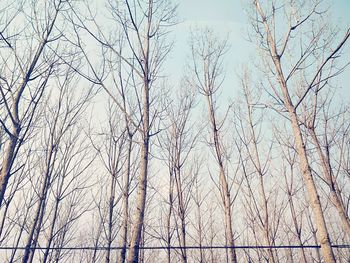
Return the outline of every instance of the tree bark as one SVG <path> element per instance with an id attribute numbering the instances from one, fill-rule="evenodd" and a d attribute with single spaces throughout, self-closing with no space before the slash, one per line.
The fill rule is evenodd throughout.
<path id="1" fill-rule="evenodd" d="M 4 150 L 5 153 L 4 158 L 2 163 L 2 167 L 0 177 L 0 208 L 1 206 L 5 196 L 5 192 L 11 175 L 11 168 L 14 160 L 15 150 L 17 143 L 20 130 L 20 129 L 15 127 L 14 132 L 11 136 L 11 137 Z"/>
<path id="2" fill-rule="evenodd" d="M 122 225 L 121 244 L 122 249 L 121 249 L 119 257 L 119 262 L 124 263 L 126 258 L 126 252 L 128 235 L 129 221 L 129 196 L 130 180 L 131 162 L 132 140 L 132 136 L 129 130 L 127 128 L 128 132 L 129 142 L 128 146 L 127 161 L 127 170 L 125 175 L 125 179 L 123 193 L 123 216 L 124 216 Z"/>
<path id="3" fill-rule="evenodd" d="M 25 71 L 17 91 L 12 97 L 13 101 L 12 108 L 8 108 L 8 113 L 11 118 L 12 126 L 11 135 L 9 133 L 10 139 L 5 149 L 5 153 L 4 158 L 2 162 L 2 167 L 0 175 L 0 208 L 5 197 L 5 193 L 9 180 L 11 176 L 11 169 L 14 162 L 15 157 L 16 153 L 16 146 L 17 148 L 21 145 L 20 134 L 22 127 L 21 119 L 19 115 L 20 102 L 23 94 L 31 78 L 48 42 L 50 36 L 55 24 L 58 14 L 63 4 L 61 0 L 57 5 L 51 21 L 47 21 L 47 27 L 43 30 L 42 34 L 42 38 L 36 49 L 33 57 L 28 59 L 29 63 L 28 65 L 23 65 L 27 70 Z M 47 79 L 51 73 L 51 65 L 46 69 L 48 75 Z M 40 87 L 42 89 L 46 86 L 47 78 Z M 32 116 L 35 112 L 30 112 Z M 26 126 L 30 126 L 29 122 Z"/>
<path id="4" fill-rule="evenodd" d="M 276 76 L 282 92 L 285 106 L 289 114 L 293 135 L 295 140 L 296 150 L 297 151 L 300 163 L 300 168 L 308 194 L 310 205 L 312 209 L 318 231 L 317 239 L 321 247 L 321 251 L 325 261 L 328 263 L 335 262 L 335 257 L 332 248 L 320 200 L 317 190 L 309 163 L 305 146 L 295 106 L 293 105 L 281 65 L 280 56 L 277 51 L 276 44 L 273 35 L 267 22 L 266 17 L 262 9 L 258 0 L 254 1 L 257 10 L 263 21 L 265 32 L 267 35 L 267 42 L 276 71 Z"/>
<path id="5" fill-rule="evenodd" d="M 350 238 L 350 220 L 348 216 L 346 211 L 345 206 L 341 198 L 340 192 L 333 174 L 330 163 L 329 158 L 326 157 L 321 148 L 319 140 L 317 136 L 314 127 L 308 130 L 310 131 L 312 139 L 316 147 L 317 153 L 321 161 L 321 165 L 324 177 L 329 187 L 331 200 L 332 203 L 335 207 L 341 220 L 343 228 L 346 233 Z"/>
<path id="6" fill-rule="evenodd" d="M 253 119 L 252 104 L 247 85 L 248 84 L 243 82 L 244 94 L 246 101 L 248 116 L 248 121 L 249 127 L 251 134 L 253 153 L 251 157 L 253 163 L 259 179 L 259 185 L 260 195 L 262 199 L 262 207 L 263 219 L 262 226 L 264 230 L 265 245 L 269 247 L 273 245 L 273 242 L 270 237 L 270 226 L 268 208 L 268 202 L 265 190 L 264 179 L 263 171 L 261 165 L 258 148 L 258 143 L 254 128 Z M 269 262 L 275 263 L 275 259 L 272 248 L 267 249 L 268 252 Z M 259 213 L 260 215 L 260 211 L 256 211 Z"/>
<path id="7" fill-rule="evenodd" d="M 298 242 L 298 244 L 301 248 L 300 249 L 300 261 L 303 263 L 307 263 L 307 261 L 305 251 L 303 247 L 302 248 L 303 244 L 301 237 L 301 226 L 299 226 L 293 200 L 292 191 L 291 187 L 289 187 L 286 173 L 284 173 L 285 182 L 287 191 L 288 201 L 292 218 Z"/>
<path id="8" fill-rule="evenodd" d="M 207 98 L 208 107 L 209 109 L 210 121 L 212 128 L 212 134 L 214 142 L 215 153 L 219 167 L 219 178 L 224 208 L 225 230 L 225 234 L 227 241 L 227 245 L 229 246 L 230 262 L 234 263 L 237 262 L 237 257 L 236 255 L 234 238 L 231 219 L 232 221 L 231 202 L 230 193 L 226 176 L 225 169 L 222 157 L 223 155 L 221 148 L 221 145 L 218 130 L 219 132 L 216 122 L 215 112 L 213 103 L 212 98 L 212 93 L 209 92 L 206 94 Z"/>
<path id="9" fill-rule="evenodd" d="M 141 236 L 142 228 L 144 220 L 144 215 L 146 203 L 147 186 L 148 170 L 149 148 L 149 90 L 148 69 L 148 65 L 146 65 L 145 70 L 145 75 L 143 90 L 143 139 L 141 147 L 141 163 L 137 195 L 135 217 L 134 223 L 134 227 L 130 243 L 130 248 L 128 258 L 128 263 L 137 263 L 139 254 L 139 245 L 141 240 Z M 148 50 L 148 47 L 145 49 Z"/>

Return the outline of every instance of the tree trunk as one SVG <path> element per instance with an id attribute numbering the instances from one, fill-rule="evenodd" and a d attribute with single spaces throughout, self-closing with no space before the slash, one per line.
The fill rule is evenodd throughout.
<path id="1" fill-rule="evenodd" d="M 41 262 L 45 263 L 47 262 L 50 251 L 50 247 L 54 238 L 54 230 L 58 216 L 58 210 L 60 202 L 60 198 L 56 196 L 55 201 L 54 213 L 52 221 L 50 225 L 49 236 L 48 234 L 48 239 L 44 253 L 43 261 Z M 61 184 L 60 187 L 60 191 L 61 191 L 63 184 Z"/>
<path id="2" fill-rule="evenodd" d="M 228 247 L 229 245 L 230 262 L 234 263 L 238 261 L 237 260 L 235 248 L 235 244 L 233 235 L 232 224 L 231 199 L 228 185 L 224 166 L 222 158 L 223 153 L 222 153 L 220 140 L 217 127 L 214 107 L 211 93 L 206 94 L 207 98 L 211 125 L 212 127 L 212 134 L 214 142 L 216 156 L 220 171 L 219 174 L 220 187 L 224 208 L 225 234 Z"/>
<path id="3" fill-rule="evenodd" d="M 127 239 L 128 235 L 129 217 L 129 196 L 130 180 L 131 162 L 132 140 L 132 135 L 130 135 L 130 132 L 128 128 L 129 138 L 129 140 L 127 158 L 127 170 L 125 175 L 125 179 L 123 193 L 123 212 L 124 216 L 122 225 L 121 244 L 122 249 L 121 249 L 118 262 L 123 263 L 125 262 L 126 256 Z"/>
<path id="4" fill-rule="evenodd" d="M 181 171 L 180 167 L 181 167 L 179 159 L 179 156 L 177 156 L 177 162 L 175 170 L 175 176 L 177 193 L 178 201 L 178 210 L 181 224 L 180 235 L 181 257 L 183 263 L 187 263 L 186 238 L 186 232 L 185 211 L 185 203 L 183 199 L 183 194 L 181 178 Z"/>
<path id="5" fill-rule="evenodd" d="M 134 223 L 134 227 L 130 243 L 130 247 L 128 259 L 128 263 L 137 263 L 139 254 L 139 246 L 141 239 L 141 235 L 144 218 L 145 207 L 146 203 L 147 186 L 148 168 L 149 146 L 149 89 L 148 72 L 147 76 L 144 82 L 144 87 L 143 94 L 144 92 L 143 113 L 143 141 L 141 147 L 141 164 L 138 185 L 137 197 L 136 204 L 136 213 Z"/>
<path id="6" fill-rule="evenodd" d="M 298 222 L 297 217 L 295 210 L 293 199 L 293 197 L 291 193 L 292 189 L 289 187 L 286 173 L 284 173 L 285 182 L 287 191 L 288 199 L 288 201 L 293 222 L 295 231 L 297 236 L 298 244 L 301 248 L 300 249 L 300 262 L 304 263 L 308 263 L 307 262 L 305 251 L 303 247 L 302 248 L 303 244 L 301 237 L 301 227 Z"/>
<path id="7" fill-rule="evenodd" d="M 311 207 L 315 218 L 316 224 L 318 231 L 318 242 L 320 243 L 323 256 L 326 262 L 335 262 L 335 258 L 333 252 L 324 216 L 320 200 L 309 163 L 300 127 L 299 126 L 297 115 L 290 99 L 289 96 L 284 79 L 281 78 L 280 81 L 285 98 L 285 103 L 287 106 L 291 121 L 294 138 L 295 138 L 296 148 L 299 158 L 300 163 L 300 167 L 308 193 Z"/>
<path id="8" fill-rule="evenodd" d="M 171 219 L 173 208 L 173 181 L 172 174 L 170 171 L 169 182 L 169 189 L 168 198 L 169 205 L 168 212 L 166 220 L 167 236 L 167 262 L 170 263 L 171 261 L 171 248 L 170 250 L 171 242 Z"/>
<path id="9" fill-rule="evenodd" d="M 44 180 L 42 184 L 42 188 L 40 192 L 39 199 L 39 203 L 38 203 L 34 217 L 34 220 L 32 225 L 30 231 L 27 241 L 22 261 L 23 263 L 32 262 L 34 257 L 35 250 L 39 236 L 42 223 L 44 216 L 46 205 L 47 195 L 50 185 L 51 177 L 54 166 L 56 159 L 56 154 L 57 152 L 54 145 L 53 137 L 51 137 L 50 142 L 47 148 L 48 155 L 46 163 L 45 171 L 44 176 Z"/>
<path id="10" fill-rule="evenodd" d="M 326 224 L 320 200 L 309 163 L 305 146 L 297 115 L 296 109 L 292 102 L 282 68 L 279 54 L 278 54 L 273 35 L 267 22 L 266 17 L 261 8 L 259 1 L 256 0 L 255 3 L 257 10 L 261 17 L 264 25 L 267 36 L 267 42 L 276 71 L 276 76 L 282 92 L 285 106 L 289 114 L 289 117 L 291 122 L 292 130 L 300 163 L 300 168 L 308 194 L 310 205 L 312 209 L 316 223 L 318 234 L 317 236 L 325 262 L 330 263 L 335 263 L 335 259 L 332 248 Z"/>
<path id="11" fill-rule="evenodd" d="M 106 258 L 105 262 L 108 263 L 110 262 L 111 251 L 111 247 L 113 239 L 112 237 L 113 233 L 113 214 L 114 210 L 115 194 L 116 180 L 116 176 L 115 171 L 112 171 L 112 180 L 110 188 L 110 196 L 108 204 L 109 209 L 108 214 L 108 220 L 107 245 Z"/>
<path id="12" fill-rule="evenodd" d="M 309 129 L 312 139 L 316 147 L 317 152 L 321 161 L 321 166 L 323 171 L 324 177 L 329 187 L 330 193 L 331 201 L 337 210 L 343 226 L 343 230 L 347 233 L 348 237 L 350 237 L 350 220 L 348 216 L 346 211 L 345 206 L 341 198 L 340 192 L 335 179 L 333 175 L 329 160 L 322 151 L 320 143 L 315 131 L 314 128 Z"/>
<path id="13" fill-rule="evenodd" d="M 249 126 L 251 133 L 252 138 L 253 156 L 251 156 L 253 164 L 258 175 L 259 181 L 259 185 L 260 195 L 262 199 L 262 207 L 263 219 L 262 226 L 264 230 L 265 245 L 269 247 L 266 251 L 268 251 L 269 262 L 275 263 L 273 251 L 270 247 L 274 244 L 270 237 L 270 231 L 269 229 L 270 225 L 268 211 L 268 206 L 267 202 L 268 202 L 265 190 L 263 172 L 261 165 L 258 148 L 258 144 L 254 128 L 253 119 L 251 100 L 248 90 L 245 90 L 249 87 L 244 88 L 244 93 L 246 100 L 248 115 L 248 120 Z M 261 212 L 257 211 L 259 214 Z M 243 83 L 244 86 L 246 85 Z"/>
<path id="14" fill-rule="evenodd" d="M 17 144 L 19 133 L 19 129 L 14 129 L 14 133 L 11 137 L 4 151 L 5 153 L 4 158 L 2 163 L 2 167 L 0 177 L 0 208 L 1 206 L 5 196 L 5 192 L 11 175 L 11 168 L 12 166 L 15 153 L 15 149 Z"/>

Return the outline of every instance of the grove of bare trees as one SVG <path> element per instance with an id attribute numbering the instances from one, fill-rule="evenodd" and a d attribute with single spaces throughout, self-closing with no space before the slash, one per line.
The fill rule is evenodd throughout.
<path id="1" fill-rule="evenodd" d="M 247 21 L 244 41 L 254 46 L 253 57 L 244 58 L 245 64 L 238 64 L 231 51 L 231 37 L 218 34 L 219 29 L 196 26 L 187 29 L 188 35 L 185 61 L 178 60 L 173 53 L 183 22 L 178 13 L 179 4 L 169 0 L 33 0 L 25 1 L 1 0 L 0 8 L 0 262 L 218 262 L 350 262 L 350 112 L 347 87 L 350 59 L 350 28 L 333 24 L 330 2 L 324 0 L 246 1 L 241 5 Z M 169 72 L 172 63 L 182 70 Z"/>

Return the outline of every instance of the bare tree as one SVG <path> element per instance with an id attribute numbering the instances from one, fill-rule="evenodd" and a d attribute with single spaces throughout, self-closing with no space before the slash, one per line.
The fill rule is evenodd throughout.
<path id="1" fill-rule="evenodd" d="M 288 202 L 293 223 L 294 230 L 298 245 L 301 246 L 300 253 L 300 262 L 306 263 L 307 259 L 305 249 L 302 247 L 304 243 L 302 239 L 302 221 L 298 218 L 297 211 L 295 207 L 295 197 L 297 189 L 295 189 L 294 174 L 294 167 L 296 164 L 296 153 L 292 150 L 287 149 L 284 153 L 286 162 L 287 162 L 288 166 L 283 169 L 283 173 L 285 181 L 286 188 L 286 192 L 288 197 Z M 289 175 L 290 178 L 288 178 L 288 173 Z"/>
<path id="2" fill-rule="evenodd" d="M 194 190 L 192 194 L 195 208 L 195 218 L 194 227 L 197 233 L 196 240 L 198 242 L 199 248 L 199 262 L 205 262 L 205 251 L 202 247 L 206 244 L 204 244 L 205 240 L 204 233 L 204 223 L 203 216 L 204 212 L 203 209 L 204 203 L 206 196 L 204 195 L 203 197 L 203 192 L 201 188 L 201 182 L 200 180 L 197 176 L 195 182 L 194 186 Z"/>
<path id="3" fill-rule="evenodd" d="M 193 61 L 194 81 L 193 85 L 197 87 L 199 91 L 206 99 L 208 109 L 209 121 L 211 127 L 210 134 L 215 157 L 219 170 L 220 191 L 223 203 L 225 216 L 225 235 L 230 254 L 230 262 L 237 262 L 237 258 L 235 248 L 234 235 L 232 227 L 232 212 L 229 182 L 226 168 L 225 151 L 220 132 L 225 120 L 219 121 L 217 114 L 216 94 L 222 83 L 223 79 L 222 75 L 223 71 L 222 63 L 223 57 L 227 49 L 227 40 L 218 42 L 209 30 L 207 30 L 200 35 L 196 36 L 192 36 L 192 41 L 191 46 Z"/>
<path id="4" fill-rule="evenodd" d="M 167 222 L 167 246 L 171 247 L 171 240 L 172 232 L 170 225 L 173 216 L 175 219 L 175 227 L 174 231 L 177 233 L 180 249 L 181 258 L 182 262 L 187 262 L 188 258 L 186 248 L 186 220 L 189 202 L 191 197 L 191 192 L 193 184 L 193 171 L 186 167 L 191 167 L 189 163 L 191 160 L 191 153 L 193 150 L 197 136 L 192 131 L 194 127 L 191 124 L 190 114 L 193 109 L 195 100 L 195 94 L 187 87 L 183 86 L 180 90 L 180 94 L 176 95 L 176 100 L 167 107 L 168 123 L 166 126 L 168 127 L 163 136 L 159 136 L 159 142 L 161 147 L 165 149 L 164 157 L 169 173 L 169 188 Z M 171 256 L 171 252 L 168 248 L 168 262 L 170 262 Z M 178 218 L 180 222 L 178 224 Z"/>
<path id="5" fill-rule="evenodd" d="M 269 166 L 271 151 L 271 146 L 264 156 L 259 148 L 259 142 L 263 140 L 260 132 L 263 120 L 262 117 L 263 113 L 255 113 L 259 110 L 256 106 L 260 96 L 255 94 L 251 86 L 252 85 L 248 71 L 247 70 L 242 74 L 241 83 L 246 110 L 242 112 L 243 116 L 236 116 L 237 135 L 244 146 L 246 150 L 248 159 L 251 163 L 253 167 L 253 174 L 256 174 L 258 178 L 259 198 L 254 194 L 254 186 L 251 181 L 253 181 L 251 176 L 248 177 L 248 167 L 243 167 L 247 164 L 242 161 L 243 172 L 250 194 L 250 198 L 252 198 L 253 210 L 257 216 L 257 222 L 263 230 L 264 241 L 263 244 L 268 247 L 274 246 L 275 242 L 273 232 L 271 228 L 271 218 L 273 214 L 269 209 L 269 200 L 267 190 L 264 182 L 266 177 L 271 177 L 271 171 L 269 171 Z M 267 248 L 269 262 L 276 262 L 274 252 L 271 248 Z"/>
<path id="6" fill-rule="evenodd" d="M 236 262 L 240 261 L 297 262 L 348 262 L 349 251 L 331 245 L 349 242 L 350 230 L 349 210 L 350 206 L 350 139 L 349 106 L 339 103 L 336 78 L 350 64 L 343 55 L 350 36 L 350 28 L 342 34 L 330 24 L 326 3 L 322 0 L 250 1 L 254 38 L 258 42 L 260 63 L 250 76 L 247 72 L 237 83 L 243 91 L 233 104 L 222 100 L 221 92 L 227 96 L 224 59 L 228 54 L 229 38 L 219 39 L 210 29 L 196 30 L 190 38 L 190 56 L 185 78 L 175 87 L 169 84 L 166 60 L 172 49 L 170 30 L 176 22 L 176 7 L 170 0 L 76 1 L 71 0 L 25 1 L 1 0 L 0 12 L 0 259 L 5 262 L 156 262 Z M 199 112 L 195 110 L 197 94 L 201 95 L 204 108 L 204 120 L 198 123 Z M 281 244 L 299 246 L 282 250 L 272 247 Z M 236 242 L 249 247 L 238 251 Z M 321 245 L 314 249 L 305 249 L 306 245 Z M 139 249 L 154 246 L 160 249 Z M 219 249 L 209 248 L 216 245 L 223 246 Z M 200 249 L 188 249 L 193 245 Z"/>
<path id="7" fill-rule="evenodd" d="M 116 239 L 116 234 L 118 230 L 116 213 L 117 214 L 116 208 L 122 197 L 122 192 L 118 191 L 120 186 L 120 182 L 125 159 L 126 132 L 120 124 L 122 120 L 122 116 L 118 116 L 118 112 L 112 104 L 108 109 L 109 114 L 108 121 L 108 127 L 102 132 L 103 140 L 102 146 L 97 146 L 97 144 L 93 143 L 107 172 L 107 180 L 103 178 L 104 183 L 102 186 L 100 197 L 102 201 L 102 206 L 98 205 L 101 226 L 103 230 L 103 234 L 106 240 L 106 249 L 105 262 L 112 262 L 111 251 L 112 242 Z M 92 139 L 93 142 L 96 139 Z"/>
<path id="8" fill-rule="evenodd" d="M 75 189 L 66 189 L 65 183 L 74 184 L 77 177 L 84 172 L 91 162 L 87 162 L 84 166 L 81 161 L 75 164 L 72 161 L 76 155 L 81 154 L 87 150 L 83 143 L 79 148 L 76 143 L 79 139 L 78 135 L 71 131 L 77 127 L 77 120 L 85 109 L 88 102 L 92 94 L 88 91 L 86 95 L 81 95 L 81 99 L 73 99 L 75 93 L 69 90 L 74 82 L 72 80 L 72 72 L 69 68 L 67 72 L 61 79 L 57 77 L 56 84 L 58 88 L 58 99 L 51 108 L 49 102 L 44 117 L 46 126 L 48 130 L 44 131 L 43 148 L 43 155 L 39 154 L 38 158 L 44 159 L 43 165 L 38 166 L 42 168 L 38 172 L 42 175 L 39 181 L 38 189 L 36 206 L 29 229 L 22 262 L 32 262 L 34 258 L 35 249 L 38 243 L 40 234 L 43 228 L 44 220 L 46 214 L 49 201 L 49 197 L 55 182 L 58 182 L 58 191 L 56 192 L 55 207 L 51 224 L 51 240 L 58 215 L 60 202 L 68 196 L 75 194 Z M 69 171 L 74 164 L 82 170 L 76 173 L 72 178 Z M 45 252 L 44 262 L 47 258 L 49 250 Z M 71 204 L 70 210 L 78 204 Z M 79 188 L 84 186 L 83 179 Z M 73 210 L 67 212 L 68 217 Z M 75 198 L 72 202 L 76 201 Z"/>
<path id="9" fill-rule="evenodd" d="M 119 32 L 122 39 L 126 40 L 118 43 L 107 37 L 108 33 L 104 33 L 95 20 L 93 20 L 96 33 L 89 27 L 80 15 L 76 13 L 73 19 L 77 31 L 77 43 L 87 61 L 89 69 L 92 73 L 92 77 L 80 72 L 80 74 L 84 76 L 96 84 L 100 85 L 111 97 L 116 104 L 126 115 L 130 123 L 137 128 L 137 132 L 139 136 L 139 145 L 141 150 L 139 175 L 137 178 L 138 182 L 136 208 L 133 220 L 133 228 L 130 243 L 130 248 L 128 258 L 128 262 L 138 262 L 139 250 L 142 229 L 146 204 L 150 139 L 152 135 L 151 129 L 157 116 L 157 110 L 153 116 L 152 104 L 153 106 L 153 100 L 151 92 L 151 88 L 156 86 L 157 81 L 161 67 L 168 52 L 170 51 L 171 45 L 166 43 L 165 38 L 169 26 L 173 25 L 175 16 L 175 9 L 168 0 L 156 1 L 148 0 L 150 1 L 126 1 L 123 3 L 109 2 L 109 8 L 114 19 L 119 27 L 114 32 Z M 115 95 L 114 90 L 107 85 L 104 67 L 101 71 L 96 70 L 82 44 L 82 39 L 78 33 L 79 28 L 82 28 L 100 44 L 104 54 L 107 49 L 116 61 L 121 61 L 122 65 L 127 68 L 127 75 L 132 75 L 132 81 L 134 84 L 134 92 L 137 105 L 137 112 L 131 112 L 123 106 L 123 103 L 119 99 L 120 94 Z M 106 60 L 102 64 L 111 59 L 105 57 Z"/>
<path id="10" fill-rule="evenodd" d="M 299 106 L 304 103 L 307 96 L 311 91 L 318 88 L 318 83 L 322 85 L 334 74 L 324 74 L 328 77 L 321 77 L 323 72 L 329 69 L 329 65 L 333 63 L 342 48 L 350 35 L 350 30 L 347 31 L 343 39 L 335 47 L 332 51 L 327 51 L 332 44 L 328 38 L 326 42 L 321 42 L 325 35 L 325 27 L 317 26 L 314 18 L 320 18 L 324 13 L 317 11 L 320 7 L 318 2 L 309 9 L 294 5 L 297 3 L 291 2 L 280 8 L 276 8 L 275 3 L 272 4 L 272 8 L 266 12 L 263 5 L 257 0 L 253 2 L 255 8 L 257 17 L 253 25 L 258 35 L 262 51 L 266 54 L 269 59 L 266 63 L 275 76 L 275 80 L 280 90 L 277 90 L 272 82 L 271 86 L 272 92 L 270 93 L 275 99 L 279 106 L 288 113 L 288 117 L 290 122 L 300 163 L 300 168 L 308 194 L 318 231 L 318 242 L 320 243 L 323 256 L 326 262 L 335 262 L 335 257 L 332 248 L 326 223 L 314 177 L 310 165 L 304 138 L 302 130 L 300 126 L 301 122 L 300 115 L 298 114 Z M 309 38 L 301 43 L 301 51 L 297 60 L 290 65 L 283 60 L 286 54 L 293 51 L 292 44 L 301 28 L 310 25 L 312 34 L 308 34 Z M 293 80 L 304 70 L 305 85 L 297 98 L 293 94 Z M 288 16 L 288 25 L 285 33 L 281 33 L 280 29 L 277 25 L 278 16 L 280 11 L 284 11 Z M 316 63 L 317 67 L 310 73 L 310 69 L 305 73 L 306 63 Z M 317 53 L 319 49 L 329 52 L 317 62 Z"/>
<path id="11" fill-rule="evenodd" d="M 331 112 L 330 108 L 332 101 L 332 94 L 326 94 L 326 99 L 324 99 L 319 95 L 323 86 L 318 82 L 313 91 L 309 92 L 314 96 L 310 111 L 306 110 L 304 112 L 303 122 L 311 137 L 311 140 L 316 149 L 316 153 L 320 162 L 320 164 L 324 180 L 327 184 L 329 189 L 331 202 L 337 210 L 344 230 L 350 238 L 350 219 L 347 213 L 346 209 L 338 183 L 334 174 L 335 167 L 332 164 L 332 160 L 331 153 L 333 149 L 333 142 L 337 139 L 338 135 L 337 132 L 331 132 L 334 130 L 341 129 L 342 123 L 341 121 L 337 126 L 337 119 L 342 117 L 344 109 L 340 108 L 339 112 Z M 320 125 L 323 129 L 318 134 L 317 129 Z M 339 136 L 345 136 L 342 132 Z M 320 117 L 318 113 L 323 113 Z M 330 124 L 335 127 L 330 128 Z M 337 156 L 335 152 L 333 156 Z M 307 114 L 306 113 L 311 111 L 311 113 Z"/>
<path id="12" fill-rule="evenodd" d="M 41 3 L 25 3 L 21 6 L 11 8 L 11 5 L 23 4 L 21 3 L 8 4 L 7 8 L 0 10 L 5 13 L 4 17 L 7 18 L 1 25 L 1 48 L 3 51 L 1 56 L 2 64 L 0 84 L 1 100 L 4 107 L 2 107 L 0 123 L 7 135 L 8 139 L 6 140 L 0 175 L 0 206 L 3 202 L 5 197 L 5 192 L 11 176 L 13 175 L 11 171 L 17 154 L 27 135 L 32 123 L 38 103 L 39 103 L 48 82 L 56 66 L 58 61 L 56 54 L 57 50 L 57 43 L 61 36 L 60 32 L 55 28 L 59 15 L 66 5 L 65 1 L 59 0 L 55 0 L 46 4 L 44 9 L 40 9 Z M 21 17 L 25 18 L 25 24 L 22 25 L 22 29 L 29 33 L 24 34 L 14 31 L 16 19 L 20 19 Z M 26 48 L 20 49 L 21 45 Z M 13 10 L 13 14 L 9 13 Z"/>

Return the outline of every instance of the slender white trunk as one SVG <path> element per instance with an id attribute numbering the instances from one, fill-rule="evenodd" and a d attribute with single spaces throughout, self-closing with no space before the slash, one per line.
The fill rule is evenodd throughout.
<path id="1" fill-rule="evenodd" d="M 234 263 L 238 261 L 236 255 L 234 238 L 232 226 L 232 221 L 231 202 L 230 193 L 228 185 L 227 178 L 224 165 L 223 157 L 222 148 L 219 136 L 219 131 L 216 122 L 215 112 L 211 94 L 209 91 L 206 96 L 207 98 L 210 120 L 212 128 L 212 134 L 214 143 L 215 151 L 216 158 L 218 163 L 220 172 L 219 171 L 219 176 L 220 188 L 223 201 L 224 211 L 225 230 L 226 242 L 229 247 L 230 262 Z"/>
<path id="2" fill-rule="evenodd" d="M 134 223 L 134 227 L 130 243 L 130 248 L 128 258 L 128 263 L 134 263 L 138 262 L 139 250 L 139 244 L 140 246 L 142 228 L 144 220 L 144 215 L 146 203 L 147 186 L 148 170 L 149 148 L 149 84 L 148 77 L 145 77 L 144 84 L 145 82 L 143 93 L 144 91 L 143 114 L 143 141 L 141 145 L 141 163 L 137 194 L 136 207 Z"/>
<path id="3" fill-rule="evenodd" d="M 118 262 L 123 263 L 125 262 L 126 256 L 127 241 L 128 237 L 129 219 L 129 193 L 130 183 L 131 161 L 132 141 L 132 137 L 128 129 L 129 136 L 129 140 L 127 158 L 127 170 L 126 170 L 124 186 L 123 193 L 123 216 L 124 216 L 122 225 L 121 244 L 122 249 L 121 249 Z"/>
<path id="4" fill-rule="evenodd" d="M 321 161 L 321 166 L 323 171 L 324 177 L 329 187 L 330 193 L 331 201 L 337 210 L 337 211 L 342 223 L 343 229 L 347 234 L 350 238 L 350 220 L 347 214 L 345 206 L 341 197 L 340 192 L 332 171 L 329 159 L 323 152 L 318 138 L 314 129 L 314 128 L 309 129 L 312 139 L 316 147 L 317 152 Z M 328 155 L 329 157 L 329 152 Z"/>
<path id="5" fill-rule="evenodd" d="M 296 214 L 293 200 L 292 191 L 291 187 L 289 187 L 286 173 L 284 173 L 285 182 L 287 191 L 288 199 L 288 201 L 293 222 L 298 242 L 298 244 L 301 248 L 300 249 L 300 261 L 303 263 L 307 263 L 307 261 L 305 251 L 303 247 L 302 248 L 303 244 L 301 237 L 301 225 L 300 227 L 297 218 L 297 214 Z"/>
<path id="6" fill-rule="evenodd" d="M 295 141 L 296 150 L 298 154 L 300 164 L 300 168 L 308 194 L 310 205 L 312 209 L 318 232 L 317 238 L 318 242 L 321 246 L 321 251 L 326 263 L 335 263 L 335 257 L 332 248 L 323 212 L 320 200 L 314 180 L 308 158 L 297 114 L 296 109 L 291 100 L 286 80 L 283 73 L 280 57 L 277 51 L 276 44 L 265 15 L 258 0 L 255 1 L 256 8 L 262 19 L 265 30 L 267 41 L 276 72 L 276 76 L 280 86 L 283 96 L 284 104 L 289 114 L 293 134 Z"/>
<path id="7" fill-rule="evenodd" d="M 268 207 L 268 201 L 265 190 L 263 170 L 262 169 L 259 154 L 258 148 L 258 144 L 254 128 L 253 119 L 252 107 L 251 103 L 251 99 L 249 96 L 249 91 L 245 87 L 244 91 L 246 100 L 248 115 L 248 123 L 252 138 L 252 142 L 253 154 L 251 157 L 253 163 L 259 179 L 259 185 L 260 195 L 262 199 L 262 207 L 263 219 L 262 226 L 264 230 L 265 245 L 269 247 L 273 245 L 273 241 L 270 237 L 270 227 Z M 269 262 L 275 263 L 275 259 L 272 248 L 268 248 L 267 252 L 268 250 Z M 247 85 L 244 82 L 243 85 Z M 260 211 L 256 211 L 259 213 L 260 215 Z"/>
<path id="8" fill-rule="evenodd" d="M 14 133 L 15 134 L 13 134 L 5 147 L 4 153 L 5 152 L 4 158 L 2 163 L 2 167 L 0 177 L 0 208 L 1 206 L 5 196 L 5 192 L 11 175 L 11 169 L 13 162 L 15 153 L 15 149 L 17 144 L 19 134 L 19 130 L 18 132 L 16 132 L 16 128 Z"/>
<path id="9" fill-rule="evenodd" d="M 180 231 L 180 237 L 181 254 L 181 259 L 183 263 L 187 263 L 186 238 L 186 232 L 185 211 L 185 204 L 183 196 L 182 184 L 181 179 L 181 171 L 180 167 L 179 156 L 177 156 L 178 161 L 176 165 L 175 172 L 175 177 L 177 193 L 178 201 L 178 211 L 180 219 L 181 226 Z"/>

